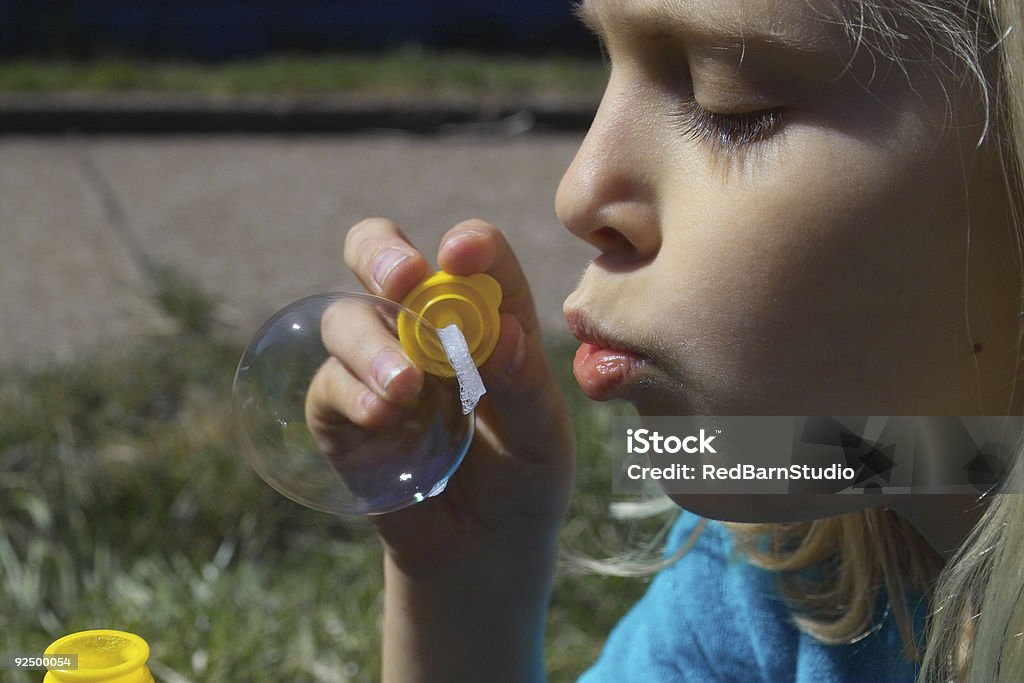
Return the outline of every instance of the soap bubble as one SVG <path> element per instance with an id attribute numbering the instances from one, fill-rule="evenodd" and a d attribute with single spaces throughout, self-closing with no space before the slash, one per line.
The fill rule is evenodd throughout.
<path id="1" fill-rule="evenodd" d="M 374 339 L 393 340 L 399 349 L 399 326 L 405 337 L 412 329 L 419 344 L 444 357 L 437 330 L 417 314 L 392 301 L 365 294 L 337 293 L 311 296 L 285 307 L 262 326 L 244 351 L 235 375 L 233 395 L 235 421 L 244 452 L 260 476 L 277 491 L 303 505 L 329 513 L 359 515 L 384 513 L 400 509 L 440 494 L 465 455 L 474 432 L 473 414 L 463 415 L 457 378 L 424 372 L 424 386 L 414 403 L 404 407 L 397 422 L 374 432 L 342 420 L 331 428 L 330 446 L 322 450 L 306 423 L 305 400 L 312 378 L 330 356 L 321 338 L 321 321 L 329 310 L 333 333 L 343 332 L 356 345 Z"/>

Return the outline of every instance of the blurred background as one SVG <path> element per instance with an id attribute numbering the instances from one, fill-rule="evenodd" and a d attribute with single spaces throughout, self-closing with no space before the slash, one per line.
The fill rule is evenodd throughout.
<path id="1" fill-rule="evenodd" d="M 569 0 L 525 0 L 482 3 L 469 0 L 420 1 L 410 0 L 182 0 L 175 2 L 164 0 L 46 0 L 0 0 L 0 54 L 90 58 L 117 52 L 145 58 L 235 59 L 260 56 L 270 52 L 308 53 L 382 49 L 411 44 L 440 49 L 458 49 L 509 54 L 592 54 L 593 45 L 586 31 L 574 20 Z"/>
<path id="2" fill-rule="evenodd" d="M 531 279 L 553 362 L 570 399 L 580 441 L 578 492 L 562 538 L 568 551 L 602 557 L 637 548 L 656 536 L 661 521 L 623 526 L 609 519 L 611 465 L 605 447 L 612 417 L 628 408 L 585 401 L 568 373 L 573 347 L 559 309 L 593 252 L 559 226 L 553 210 L 554 191 L 596 108 L 607 72 L 596 44 L 576 22 L 568 0 L 501 2 L 210 0 L 0 0 L 0 652 L 35 653 L 64 633 L 90 628 L 119 628 L 141 634 L 152 646 L 151 669 L 160 681 L 373 681 L 379 677 L 380 550 L 369 524 L 308 511 L 274 493 L 253 473 L 238 447 L 231 423 L 231 380 L 244 343 L 268 315 L 304 294 L 359 288 L 341 263 L 346 228 L 368 215 L 389 216 L 431 257 L 444 231 L 467 217 L 483 217 L 504 229 Z M 571 681 L 595 658 L 610 627 L 644 589 L 644 582 L 584 574 L 562 563 L 547 632 L 551 680 Z M 42 673 L 3 671 L 0 680 L 41 681 Z"/>

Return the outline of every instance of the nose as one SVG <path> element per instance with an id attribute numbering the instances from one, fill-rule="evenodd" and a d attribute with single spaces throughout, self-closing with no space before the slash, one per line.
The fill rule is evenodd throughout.
<path id="1" fill-rule="evenodd" d="M 591 127 L 575 157 L 561 180 L 556 196 L 556 212 L 560 221 L 569 231 L 598 248 L 602 253 L 632 260 L 647 260 L 657 254 L 661 240 L 655 188 L 655 150 L 651 149 L 652 138 L 642 120 L 642 109 L 628 88 L 616 87 L 614 74 Z"/>

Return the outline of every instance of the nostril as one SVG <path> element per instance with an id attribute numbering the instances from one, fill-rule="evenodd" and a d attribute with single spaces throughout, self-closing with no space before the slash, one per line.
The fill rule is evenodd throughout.
<path id="1" fill-rule="evenodd" d="M 603 227 L 588 234 L 588 240 L 604 253 L 623 252 L 635 252 L 635 247 L 629 239 L 617 229 L 610 227 Z"/>

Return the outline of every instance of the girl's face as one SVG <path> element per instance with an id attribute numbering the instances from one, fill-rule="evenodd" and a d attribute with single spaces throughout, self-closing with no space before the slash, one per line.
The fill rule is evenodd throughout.
<path id="1" fill-rule="evenodd" d="M 985 116 L 980 91 L 970 79 L 954 74 L 959 65 L 912 56 L 932 53 L 921 39 L 899 43 L 911 57 L 898 64 L 863 46 L 856 50 L 824 0 L 585 0 L 581 13 L 602 39 L 611 62 L 610 82 L 595 121 L 559 188 L 556 210 L 565 227 L 600 250 L 565 305 L 571 328 L 584 342 L 574 364 L 579 382 L 593 398 L 626 397 L 645 414 L 802 415 L 949 415 L 1004 414 L 1021 406 L 1014 394 L 1020 283 L 1008 215 L 1008 201 L 992 134 L 979 147 Z"/>

